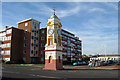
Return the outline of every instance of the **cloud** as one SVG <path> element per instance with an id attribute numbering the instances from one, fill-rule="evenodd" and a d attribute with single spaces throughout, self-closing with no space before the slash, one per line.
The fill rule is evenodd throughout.
<path id="1" fill-rule="evenodd" d="M 73 15 L 78 14 L 80 10 L 80 6 L 79 3 L 74 3 L 73 5 L 75 5 L 75 6 L 71 8 L 71 6 L 70 8 L 71 4 L 69 3 L 64 3 L 68 5 L 68 7 L 64 9 L 56 9 L 56 13 L 59 18 L 61 18 Z M 48 5 L 41 3 L 43 4 L 39 3 L 41 4 L 36 4 L 30 3 L 30 5 L 34 7 L 39 9 L 38 14 L 43 14 L 49 16 L 51 16 L 53 13 L 53 7 L 55 6 L 51 7 L 47 6 Z M 42 7 L 42 8 L 41 9 L 41 7 Z M 33 13 L 34 13 L 34 12 L 33 11 Z"/>
<path id="2" fill-rule="evenodd" d="M 57 10 L 57 12 L 55 12 L 59 15 L 57 16 L 61 18 L 63 17 L 72 16 L 73 15 L 74 17 L 74 15 L 79 13 L 80 9 L 80 5 L 77 3 L 73 5 L 75 5 L 75 6 L 71 8 L 71 6 L 69 9 L 63 10 Z"/>
<path id="3" fill-rule="evenodd" d="M 112 3 L 108 2 L 104 3 L 102 4 L 104 4 L 108 7 L 109 7 L 115 10 L 118 10 L 118 3 L 116 2 Z"/>
<path id="4" fill-rule="evenodd" d="M 100 8 L 93 8 L 88 11 L 90 12 L 102 12 L 106 13 L 106 11 L 104 9 Z"/>

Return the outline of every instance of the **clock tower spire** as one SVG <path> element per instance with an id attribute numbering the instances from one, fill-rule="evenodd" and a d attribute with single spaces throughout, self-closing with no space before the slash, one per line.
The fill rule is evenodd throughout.
<path id="1" fill-rule="evenodd" d="M 46 26 L 47 26 L 47 41 L 45 47 L 45 68 L 44 69 L 52 70 L 56 70 L 63 69 L 62 60 L 62 51 L 61 36 L 61 28 L 62 26 L 60 20 L 55 14 L 55 9 L 53 9 L 54 13 L 51 17 L 52 18 L 48 19 L 48 22 Z"/>

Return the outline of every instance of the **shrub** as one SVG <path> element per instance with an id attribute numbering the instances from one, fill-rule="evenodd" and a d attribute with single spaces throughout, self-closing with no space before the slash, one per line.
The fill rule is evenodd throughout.
<path id="1" fill-rule="evenodd" d="M 11 64 L 11 61 L 7 61 L 6 64 Z"/>

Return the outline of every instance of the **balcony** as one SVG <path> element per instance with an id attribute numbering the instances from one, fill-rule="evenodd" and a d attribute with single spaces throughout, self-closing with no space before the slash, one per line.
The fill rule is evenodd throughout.
<path id="1" fill-rule="evenodd" d="M 72 53 L 75 53 L 75 51 L 72 51 Z"/>
<path id="2" fill-rule="evenodd" d="M 76 46 L 73 48 L 78 49 L 78 47 Z"/>
<path id="3" fill-rule="evenodd" d="M 0 44 L 2 44 L 2 41 L 0 41 Z"/>
<path id="4" fill-rule="evenodd" d="M 72 40 L 71 43 L 75 44 L 74 40 L 73 42 Z"/>
<path id="5" fill-rule="evenodd" d="M 67 50 L 64 50 L 62 51 L 67 53 Z"/>
<path id="6" fill-rule="evenodd" d="M 66 41 L 67 43 L 67 39 L 63 38 L 62 41 Z"/>
<path id="7" fill-rule="evenodd" d="M 62 43 L 63 47 L 68 47 L 68 45 L 67 44 L 63 44 Z"/>

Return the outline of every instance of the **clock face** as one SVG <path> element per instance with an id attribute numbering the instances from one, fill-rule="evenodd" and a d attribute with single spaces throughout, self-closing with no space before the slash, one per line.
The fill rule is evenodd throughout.
<path id="1" fill-rule="evenodd" d="M 57 31 L 58 35 L 61 35 L 61 30 L 59 28 Z"/>
<path id="2" fill-rule="evenodd" d="M 51 27 L 48 31 L 48 34 L 51 35 L 55 32 L 54 31 Z"/>

